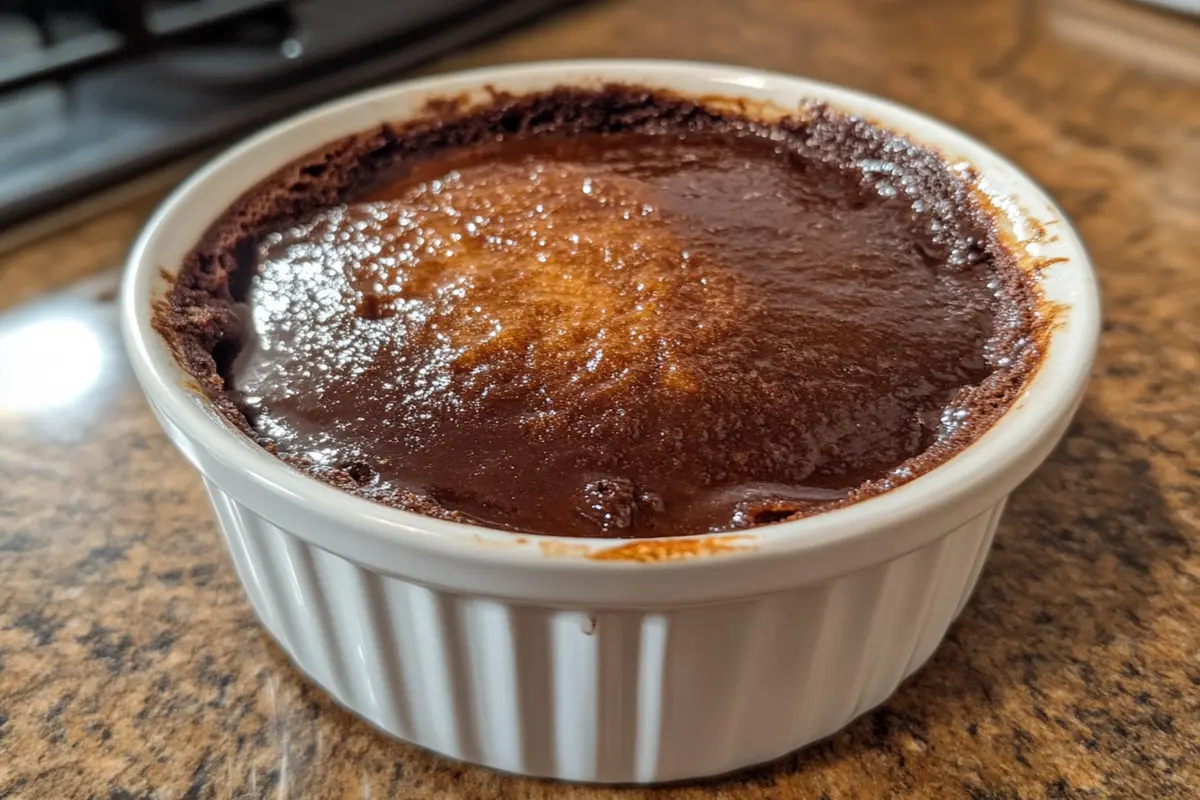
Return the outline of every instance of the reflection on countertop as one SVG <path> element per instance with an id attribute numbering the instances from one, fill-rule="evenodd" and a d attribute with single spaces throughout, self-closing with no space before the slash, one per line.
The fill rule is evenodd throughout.
<path id="1" fill-rule="evenodd" d="M 119 272 L 113 271 L 81 280 L 68 289 L 53 293 L 0 316 L 0 425 L 36 426 L 52 436 L 79 436 L 79 427 L 106 414 L 108 397 L 126 378 L 125 359 L 120 347 L 114 299 Z"/>
<path id="2" fill-rule="evenodd" d="M 1200 334 L 1200 76 L 1189 69 L 1152 67 L 1154 38 L 1140 58 L 1081 35 L 1080 15 L 1112 42 L 1164 15 L 1116 0 L 897 3 L 883 0 L 804 4 L 762 0 L 612 0 L 596 3 L 437 66 L 444 69 L 525 59 L 579 56 L 662 56 L 738 62 L 844 83 L 907 103 L 961 127 L 1015 160 L 1058 199 L 1092 249 L 1103 285 L 1106 321 L 1094 383 L 1061 448 L 1013 497 L 976 595 L 929 664 L 882 707 L 827 741 L 765 768 L 711 784 L 668 788 L 654 795 L 675 798 L 1013 798 L 1190 797 L 1200 781 Z M 145 203 L 120 209 L 0 259 L 0 797 L 193 798 L 224 797 L 600 798 L 645 795 L 637 790 L 553 786 L 451 763 L 384 737 L 337 708 L 298 674 L 261 630 L 243 596 L 197 477 L 166 441 L 141 397 L 119 347 L 111 272 L 149 208 Z M 1196 24 L 1175 16 L 1176 34 L 1191 36 Z"/>

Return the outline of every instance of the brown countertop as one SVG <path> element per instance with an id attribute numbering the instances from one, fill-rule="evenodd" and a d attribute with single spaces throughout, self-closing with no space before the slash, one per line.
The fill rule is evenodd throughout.
<path id="1" fill-rule="evenodd" d="M 713 783 L 651 791 L 570 787 L 505 777 L 438 758 L 382 736 L 335 707 L 296 673 L 259 627 L 240 589 L 198 479 L 166 442 L 135 387 L 116 340 L 110 274 L 151 202 L 135 203 L 0 259 L 0 798 L 523 797 L 836 798 L 910 797 L 983 799 L 1200 796 L 1200 227 L 1200 24 L 1099 0 L 796 3 L 785 0 L 611 0 L 577 9 L 434 68 L 568 56 L 661 56 L 737 62 L 830 80 L 890 97 L 946 119 L 1008 155 L 1048 188 L 1074 219 L 1094 254 L 1103 286 L 1107 317 L 1093 386 L 1062 447 L 1013 498 L 975 596 L 932 661 L 886 704 L 831 739 L 764 769 Z M 43 386 L 13 381 L 28 362 L 45 365 Z M 30 324 L 41 324 L 43 353 L 20 338 Z M 46 405 L 75 393 L 75 402 L 52 411 Z M 76 343 L 59 354 L 53 342 Z"/>

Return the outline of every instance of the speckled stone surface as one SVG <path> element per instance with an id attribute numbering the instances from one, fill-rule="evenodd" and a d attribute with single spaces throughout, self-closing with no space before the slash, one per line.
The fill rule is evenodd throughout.
<path id="1" fill-rule="evenodd" d="M 482 798 L 658 796 L 676 798 L 971 798 L 977 800 L 1200 797 L 1200 155 L 1200 23 L 1171 20 L 1103 0 L 793 3 L 786 0 L 616 0 L 583 7 L 435 68 L 565 56 L 665 56 L 739 62 L 840 82 L 909 103 L 958 125 L 1011 157 L 1045 185 L 1073 217 L 1095 256 L 1104 289 L 1107 318 L 1092 389 L 1061 448 L 1013 498 L 973 600 L 931 662 L 884 706 L 829 740 L 771 766 L 723 781 L 653 790 L 571 787 L 507 777 L 446 761 L 386 738 L 338 709 L 302 679 L 260 629 L 242 593 L 196 477 L 166 442 L 135 389 L 116 340 L 109 278 L 93 274 L 116 263 L 150 203 L 135 204 L 0 259 L 0 560 L 0 797 L 72 798 L 347 797 Z M 34 390 L 12 390 L 26 360 L 11 356 L 23 325 L 73 318 L 59 336 L 88 339 L 95 379 L 88 387 L 44 387 L 40 407 L 25 408 Z M 77 390 L 76 402 L 51 412 L 45 403 Z M 70 359 L 49 352 L 42 362 L 70 366 Z"/>

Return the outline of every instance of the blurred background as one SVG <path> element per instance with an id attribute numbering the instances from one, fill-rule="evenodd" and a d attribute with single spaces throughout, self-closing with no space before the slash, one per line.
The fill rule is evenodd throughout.
<path id="1" fill-rule="evenodd" d="M 894 39 L 903 29 L 935 24 L 935 16 L 971 13 L 941 4 L 904 3 L 853 4 L 832 16 L 813 3 L 723 3 L 720 12 L 689 15 L 687 2 L 607 2 L 576 0 L 61 0 L 0 0 L 0 232 L 0 246 L 10 246 L 105 207 L 77 202 L 105 190 L 109 204 L 170 184 L 196 162 L 180 160 L 301 107 L 408 72 L 427 62 L 532 23 L 553 32 L 552 15 L 574 6 L 573 15 L 560 22 L 564 37 L 543 36 L 538 47 L 495 51 L 492 59 L 634 55 L 737 61 L 836 80 L 863 88 L 882 88 L 871 70 L 892 68 L 905 43 Z M 1135 0 L 992 3 L 1019 41 L 1002 44 L 1025 48 L 1037 14 L 1048 13 L 1051 29 L 1068 40 L 1083 41 L 1144 66 L 1195 74 L 1200 71 L 1196 31 L 1186 14 L 1200 14 L 1200 0 L 1141 0 L 1142 7 L 1157 5 L 1167 13 L 1138 13 Z M 904 14 L 900 31 L 879 26 L 877 41 L 861 42 L 825 25 L 822 17 L 840 18 L 839 26 L 860 25 L 870 39 L 871 16 L 893 17 Z M 571 36 L 591 15 L 628 28 L 622 35 Z M 792 7 L 786 17 L 795 29 L 764 25 L 756 17 L 772 8 Z M 845 37 L 843 53 L 833 43 L 814 61 L 811 37 Z M 786 32 L 794 39 L 792 48 L 773 47 L 770 39 Z M 1015 56 L 1000 52 L 993 73 Z"/>

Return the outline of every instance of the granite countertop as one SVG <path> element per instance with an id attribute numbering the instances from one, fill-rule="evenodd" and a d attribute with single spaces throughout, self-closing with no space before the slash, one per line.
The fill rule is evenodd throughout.
<path id="1" fill-rule="evenodd" d="M 611 0 L 581 7 L 439 65 L 437 70 L 484 63 L 572 56 L 665 56 L 742 63 L 834 81 L 890 97 L 950 121 L 1012 158 L 1052 192 L 1076 223 L 1094 255 L 1104 290 L 1106 321 L 1092 387 L 1061 448 L 1013 497 L 976 594 L 934 659 L 887 703 L 834 737 L 768 767 L 716 782 L 651 791 L 571 787 L 508 777 L 450 762 L 384 737 L 333 705 L 298 674 L 259 627 L 241 591 L 198 478 L 168 444 L 140 397 L 118 345 L 112 303 L 113 269 L 152 203 L 151 197 L 0 258 L 0 797 L 76 798 L 337 797 L 485 798 L 650 796 L 686 798 L 1047 798 L 1200 796 L 1200 219 L 1200 24 L 1113 0 L 795 3 L 788 0 Z"/>

